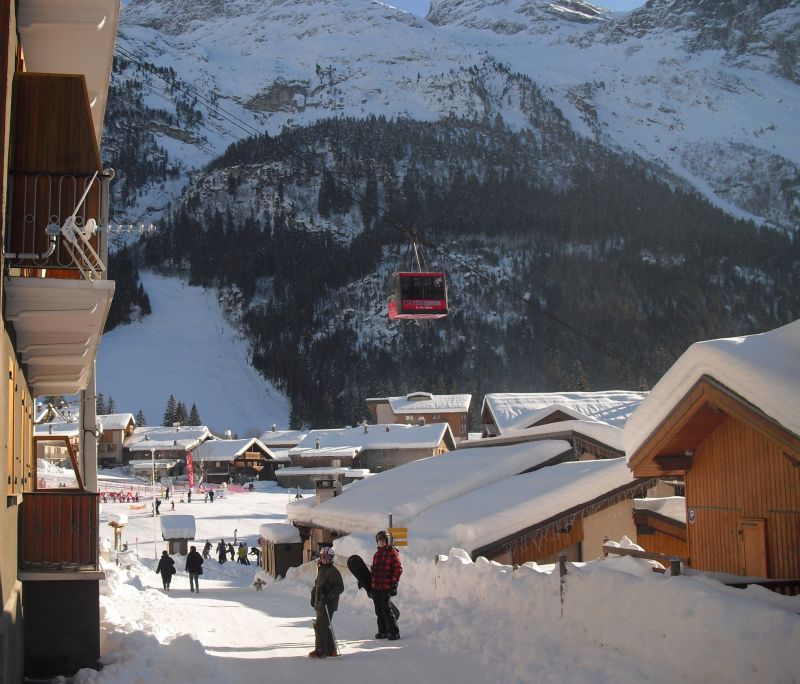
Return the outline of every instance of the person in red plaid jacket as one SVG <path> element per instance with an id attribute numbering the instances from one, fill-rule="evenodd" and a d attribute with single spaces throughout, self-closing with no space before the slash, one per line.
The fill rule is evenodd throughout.
<path id="1" fill-rule="evenodd" d="M 389 544 L 388 534 L 384 531 L 379 531 L 376 535 L 377 550 L 374 555 L 371 571 L 371 588 L 377 621 L 378 631 L 375 636 L 376 639 L 385 639 L 394 640 L 399 639 L 399 631 L 394 613 L 390 607 L 390 598 L 396 595 L 398 583 L 402 573 L 402 566 L 398 551 Z"/>

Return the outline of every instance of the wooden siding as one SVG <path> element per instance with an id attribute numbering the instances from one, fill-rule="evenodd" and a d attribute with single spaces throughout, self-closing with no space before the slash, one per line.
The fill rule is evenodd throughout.
<path id="1" fill-rule="evenodd" d="M 66 75 L 17 73 L 14 84 L 16 100 L 13 127 L 14 144 L 11 170 L 32 173 L 47 173 L 61 175 L 91 175 L 96 171 L 102 174 L 102 165 L 95 137 L 86 85 L 83 75 Z"/>
<path id="2" fill-rule="evenodd" d="M 686 493 L 688 517 L 687 532 L 691 567 L 707 571 L 745 574 L 743 540 L 740 530 L 743 519 L 764 520 L 767 577 L 772 578 L 800 578 L 800 468 L 791 460 L 800 458 L 800 453 L 788 452 L 785 446 L 745 423 L 729 416 L 698 446 L 692 468 L 686 473 Z"/>
<path id="3" fill-rule="evenodd" d="M 663 516 L 644 510 L 638 510 L 633 514 L 637 532 L 637 543 L 649 552 L 685 558 L 689 556 L 688 549 L 686 525 L 682 523 L 668 519 Z"/>
<path id="4" fill-rule="evenodd" d="M 520 543 L 512 547 L 512 562 L 519 565 L 531 561 L 536 562 L 556 554 L 562 550 L 570 548 L 580 543 L 583 538 L 583 520 L 579 518 L 574 521 L 569 532 L 549 534 L 530 541 L 524 544 Z"/>
<path id="5" fill-rule="evenodd" d="M 19 564 L 21 568 L 34 569 L 43 566 L 96 566 L 98 559 L 98 498 L 96 494 L 81 492 L 61 493 L 26 493 L 21 507 Z"/>

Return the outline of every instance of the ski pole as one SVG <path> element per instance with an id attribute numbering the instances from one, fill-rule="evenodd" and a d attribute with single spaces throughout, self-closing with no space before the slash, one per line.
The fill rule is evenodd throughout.
<path id="1" fill-rule="evenodd" d="M 331 634 L 332 638 L 334 642 L 336 653 L 338 658 L 341 658 L 341 654 L 339 649 L 338 642 L 336 638 L 334 630 L 333 631 L 331 616 L 329 612 L 327 604 L 326 603 L 325 608 L 326 613 L 329 623 L 329 627 Z"/>

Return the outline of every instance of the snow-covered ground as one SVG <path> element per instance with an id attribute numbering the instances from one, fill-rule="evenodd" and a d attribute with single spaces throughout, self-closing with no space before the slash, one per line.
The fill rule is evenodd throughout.
<path id="1" fill-rule="evenodd" d="M 288 428 L 289 403 L 287 399 L 250 366 L 248 345 L 227 322 L 216 297 L 216 291 L 188 285 L 180 279 L 164 277 L 141 271 L 141 282 L 150 299 L 152 313 L 140 322 L 118 327 L 103 336 L 97 358 L 97 391 L 114 399 L 116 410 L 135 414 L 142 409 L 149 425 L 160 425 L 171 393 L 186 405 L 187 411 L 196 403 L 202 422 L 219 435 L 228 429 L 242 437 L 259 435 L 273 424 Z"/>
<path id="2" fill-rule="evenodd" d="M 153 520 L 148 510 L 113 503 L 101 504 L 101 538 L 111 539 L 108 515 L 125 513 L 129 518 L 122 537 L 130 553 L 106 566 L 107 578 L 101 589 L 103 671 L 84 670 L 74 679 L 77 684 L 113 682 L 117 684 L 200 682 L 299 681 L 322 678 L 331 683 L 384 682 L 459 682 L 463 684 L 551 682 L 569 683 L 706 681 L 791 683 L 800 680 L 800 598 L 786 598 L 762 589 L 736 590 L 699 577 L 671 578 L 656 574 L 636 559 L 626 558 L 569 566 L 562 602 L 558 574 L 550 567 L 527 564 L 516 569 L 482 561 L 474 563 L 460 550 L 443 551 L 448 555 L 415 557 L 413 541 L 403 552 L 404 568 L 399 594 L 401 641 L 374 641 L 376 625 L 370 602 L 343 567 L 346 589 L 333 622 L 343 657 L 322 662 L 305 657 L 313 647 L 309 593 L 315 569 L 307 565 L 256 593 L 252 585 L 256 567 L 206 560 L 198 594 L 190 593 L 184 557 L 175 556 L 178 572 L 168 595 L 153 570 L 164 543 L 153 543 Z M 196 496 L 191 504 L 177 502 L 174 514 L 195 516 L 198 551 L 206 541 L 239 539 L 254 544 L 260 524 L 280 521 L 293 494 L 270 483 L 258 483 L 256 492 L 230 493 L 210 504 Z M 352 552 L 367 557 L 374 551 L 371 534 L 336 540 L 339 565 Z"/>

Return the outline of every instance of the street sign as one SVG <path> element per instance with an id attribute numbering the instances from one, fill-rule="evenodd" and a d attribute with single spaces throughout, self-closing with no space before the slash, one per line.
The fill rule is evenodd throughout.
<path id="1" fill-rule="evenodd" d="M 408 531 L 407 527 L 389 527 L 388 532 L 391 537 L 393 547 L 394 546 L 408 546 Z"/>

